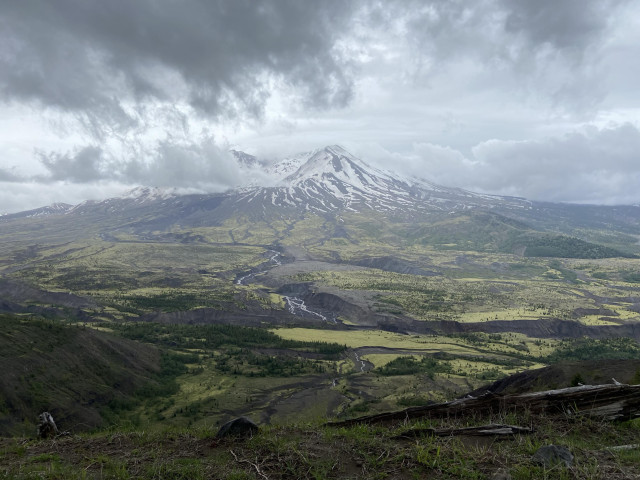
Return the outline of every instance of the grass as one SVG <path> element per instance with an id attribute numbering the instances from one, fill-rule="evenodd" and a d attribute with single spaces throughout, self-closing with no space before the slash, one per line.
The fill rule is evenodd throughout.
<path id="1" fill-rule="evenodd" d="M 92 428 L 102 425 L 109 406 L 136 403 L 141 400 L 137 397 L 143 390 L 156 389 L 166 395 L 165 380 L 169 381 L 173 375 L 160 376 L 165 373 L 163 358 L 157 349 L 76 325 L 66 325 L 58 322 L 4 315 L 0 315 L 0 358 L 4 367 L 0 372 L 0 416 L 3 434 L 20 433 L 33 430 L 37 415 L 43 411 L 51 411 L 58 419 L 63 419 L 67 429 L 77 424 Z"/>
<path id="2" fill-rule="evenodd" d="M 75 435 L 54 440 L 0 439 L 0 478 L 28 479 L 33 478 L 104 478 L 131 479 L 190 478 L 251 479 L 255 478 L 288 479 L 378 478 L 383 479 L 427 478 L 442 479 L 488 479 L 501 468 L 515 479 L 630 479 L 640 475 L 639 450 L 607 450 L 612 446 L 634 443 L 639 430 L 637 421 L 613 424 L 582 418 L 571 420 L 561 417 L 533 417 L 525 412 L 489 418 L 434 420 L 421 420 L 385 426 L 358 425 L 340 428 L 326 427 L 317 422 L 304 422 L 287 426 L 262 426 L 260 432 L 247 440 L 214 441 L 215 428 L 204 426 L 196 428 L 172 428 L 159 431 L 113 431 L 87 435 Z M 458 428 L 492 422 L 526 425 L 535 423 L 535 433 L 528 435 L 517 435 L 500 441 L 476 439 L 469 437 L 441 437 L 423 436 L 412 439 L 397 436 L 413 428 Z M 567 446 L 575 456 L 575 464 L 570 468 L 545 469 L 531 464 L 531 457 L 539 447 L 548 443 Z"/>
<path id="3" fill-rule="evenodd" d="M 221 305 L 236 301 L 236 294 L 241 298 L 251 295 L 250 289 L 236 287 L 232 281 L 237 272 L 250 270 L 265 261 L 265 247 L 247 245 L 191 244 L 130 240 L 118 242 L 107 242 L 97 240 L 89 242 L 81 241 L 59 245 L 44 246 L 32 252 L 13 276 L 21 281 L 52 291 L 69 292 L 91 298 L 99 304 L 99 312 L 122 319 L 129 315 L 162 310 L 167 311 L 186 310 L 202 307 L 220 308 Z M 281 300 L 267 294 L 265 298 L 254 295 L 252 299 L 259 303 L 264 303 L 266 308 L 282 308 Z"/>
<path id="4" fill-rule="evenodd" d="M 538 319 L 553 316 L 549 310 L 543 307 L 535 307 L 525 308 L 521 307 L 519 308 L 507 308 L 490 311 L 480 311 L 466 312 L 459 315 L 456 320 L 463 323 L 473 323 L 500 320 L 513 320 Z"/>
<path id="5" fill-rule="evenodd" d="M 309 411 L 313 417 L 359 410 L 375 411 L 422 398 L 449 398 L 496 376 L 544 365 L 560 342 L 507 333 L 497 335 L 475 334 L 448 336 L 403 335 L 355 328 L 371 313 L 406 316 L 425 321 L 449 320 L 467 323 L 558 318 L 596 325 L 636 321 L 639 317 L 629 299 L 637 285 L 631 275 L 637 268 L 637 259 L 568 259 L 524 258 L 487 247 L 480 223 L 470 239 L 437 237 L 439 228 L 450 229 L 455 237 L 470 220 L 464 216 L 442 217 L 437 225 L 421 233 L 422 226 L 393 222 L 371 215 L 343 215 L 346 238 L 332 238 L 337 221 L 309 215 L 299 219 L 283 217 L 269 223 L 242 217 L 214 226 L 133 234 L 133 230 L 114 232 L 109 241 L 85 239 L 34 244 L 35 233 L 0 235 L 0 269 L 7 269 L 9 277 L 55 292 L 73 292 L 97 303 L 96 307 L 81 307 L 81 313 L 103 321 L 95 326 L 126 336 L 118 324 L 154 311 L 173 312 L 205 307 L 241 313 L 276 315 L 286 307 L 276 289 L 284 283 L 310 281 L 314 291 L 335 293 L 363 308 L 366 314 L 340 317 L 351 330 L 279 328 L 271 338 L 242 344 L 216 343 L 211 339 L 225 337 L 202 326 L 167 327 L 152 338 L 132 335 L 135 341 L 153 343 L 180 354 L 197 357 L 177 379 L 177 392 L 133 410 L 142 424 L 170 423 L 183 427 L 221 421 L 226 414 L 268 412 L 274 420 L 298 421 Z M 383 378 L 375 373 L 361 373 L 351 352 L 333 359 L 313 357 L 317 352 L 271 342 L 276 336 L 281 340 L 335 342 L 348 345 L 376 367 L 383 367 L 401 356 L 438 356 L 452 366 L 452 372 L 436 372 L 431 380 L 420 374 Z M 234 280 L 264 262 L 268 246 L 276 243 L 308 261 L 288 263 L 257 279 L 264 284 L 236 285 Z M 387 257 L 429 272 L 429 276 L 402 274 L 345 263 L 361 261 L 365 257 Z M 31 307 L 56 306 L 56 297 L 21 298 L 20 302 Z M 592 313 L 601 308 L 614 311 L 613 320 Z M 64 306 L 62 319 L 73 313 L 72 307 Z M 42 386 L 32 381 L 30 387 L 37 393 Z M 437 243 L 423 242 L 428 235 Z M 339 387 L 329 387 L 337 377 Z M 469 244 L 480 245 L 474 252 Z"/>
<path id="6" fill-rule="evenodd" d="M 351 348 L 377 347 L 410 351 L 417 354 L 428 354 L 443 353 L 455 356 L 482 356 L 490 358 L 512 354 L 524 355 L 533 358 L 537 358 L 554 350 L 557 341 L 550 339 L 541 340 L 527 337 L 521 334 L 509 333 L 489 335 L 483 333 L 463 334 L 455 336 L 419 335 L 407 335 L 375 330 L 364 330 L 342 331 L 301 328 L 279 328 L 271 331 L 284 339 L 293 340 L 306 339 L 310 341 L 319 340 L 330 342 L 341 342 Z"/>
<path id="7" fill-rule="evenodd" d="M 363 330 L 343 331 L 307 328 L 279 328 L 270 330 L 283 339 L 292 340 L 300 340 L 305 339 L 312 341 L 323 339 L 328 342 L 340 342 L 352 348 L 368 346 L 375 346 L 400 349 L 407 349 L 428 352 L 436 352 L 445 349 L 459 353 L 471 352 L 461 342 L 444 337 L 417 335 L 405 335 L 377 330 Z"/>
<path id="8" fill-rule="evenodd" d="M 619 320 L 634 321 L 640 317 L 624 299 L 636 284 L 628 282 L 630 272 L 637 270 L 637 259 L 565 259 L 525 258 L 492 250 L 474 251 L 465 246 L 443 249 L 414 240 L 415 229 L 369 215 L 344 214 L 344 219 L 349 238 L 332 238 L 336 222 L 311 215 L 298 219 L 284 217 L 269 223 L 238 217 L 217 226 L 182 229 L 174 228 L 169 232 L 151 232 L 144 236 L 115 232 L 109 241 L 95 239 L 33 245 L 6 241 L 0 250 L 0 268 L 15 269 L 11 277 L 57 292 L 72 292 L 95 299 L 99 306 L 86 312 L 98 318 L 122 320 L 153 311 L 178 311 L 199 308 L 284 310 L 282 298 L 263 285 L 238 286 L 233 283 L 238 273 L 248 271 L 265 261 L 266 245 L 278 243 L 335 265 L 335 270 L 301 273 L 283 281 L 310 281 L 320 288 L 326 287 L 365 296 L 376 295 L 366 308 L 383 314 L 404 315 L 425 321 L 454 320 L 466 323 L 490 321 L 547 318 L 580 319 L 575 310 L 599 308 L 599 296 L 608 298 Z M 409 275 L 369 268 L 347 269 L 348 265 L 335 263 L 338 257 L 343 263 L 363 259 L 363 251 L 369 257 L 386 256 L 434 273 L 434 277 Z M 459 226 L 470 220 L 465 215 L 440 219 L 441 226 Z M 586 314 L 581 321 L 589 325 L 603 325 L 612 322 Z M 33 299 L 32 304 L 46 306 L 50 300 Z M 345 318 L 346 324 L 358 324 L 357 319 Z"/>
<path id="9" fill-rule="evenodd" d="M 361 358 L 371 363 L 376 367 L 383 367 L 394 360 L 403 355 L 401 354 L 365 354 L 361 356 Z"/>
<path id="10" fill-rule="evenodd" d="M 382 313 L 403 314 L 425 321 L 440 320 L 454 320 L 466 323 L 499 320 L 514 320 L 547 318 L 580 319 L 579 309 L 598 309 L 601 305 L 594 298 L 605 297 L 614 299 L 616 311 L 625 319 L 640 318 L 639 314 L 627 309 L 632 306 L 626 302 L 627 292 L 621 288 L 581 282 L 579 287 L 573 287 L 562 278 L 554 278 L 544 275 L 506 280 L 495 276 L 489 271 L 475 271 L 476 276 L 470 276 L 468 270 L 476 270 L 476 261 L 486 265 L 490 258 L 474 254 L 474 260 L 469 260 L 469 254 L 464 254 L 470 264 L 453 267 L 443 260 L 455 260 L 455 256 L 444 257 L 437 268 L 446 268 L 444 276 L 428 277 L 395 273 L 372 269 L 321 271 L 302 273 L 292 276 L 291 282 L 312 282 L 317 285 L 345 291 L 360 292 L 373 292 L 378 295 L 370 305 L 372 309 Z M 545 260 L 537 260 L 537 264 L 544 265 Z M 586 323 L 593 323 L 592 319 L 587 318 Z"/>

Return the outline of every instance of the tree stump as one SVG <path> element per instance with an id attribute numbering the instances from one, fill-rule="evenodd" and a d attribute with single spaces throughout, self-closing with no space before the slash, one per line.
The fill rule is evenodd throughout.
<path id="1" fill-rule="evenodd" d="M 44 412 L 39 415 L 39 423 L 37 428 L 38 432 L 38 437 L 44 439 L 58 435 L 59 431 L 52 416 L 49 412 Z"/>

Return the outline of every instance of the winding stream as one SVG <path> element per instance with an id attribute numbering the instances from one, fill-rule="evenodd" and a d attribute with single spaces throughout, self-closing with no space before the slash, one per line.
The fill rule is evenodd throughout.
<path id="1" fill-rule="evenodd" d="M 283 296 L 286 306 L 290 313 L 298 316 L 317 317 L 320 321 L 338 323 L 335 318 L 329 317 L 308 308 L 303 300 L 299 297 L 287 296 Z M 267 261 L 260 265 L 259 269 L 257 269 L 237 278 L 235 282 L 238 285 L 246 285 L 255 277 L 263 274 L 272 268 L 282 265 L 280 258 L 282 255 L 279 251 L 272 250 L 267 251 L 270 255 Z"/>
<path id="2" fill-rule="evenodd" d="M 283 265 L 279 258 L 283 254 L 274 250 L 270 250 L 268 251 L 271 255 L 265 263 L 261 265 L 259 270 L 248 273 L 247 274 L 236 279 L 235 283 L 238 285 L 247 285 L 249 282 L 249 280 L 256 276 L 264 273 L 270 269 L 278 266 Z"/>
<path id="3" fill-rule="evenodd" d="M 356 362 L 359 362 L 361 364 L 360 371 L 363 372 L 365 371 L 366 365 L 365 361 L 361 360 L 357 352 L 354 352 Z"/>
<path id="4" fill-rule="evenodd" d="M 295 315 L 303 316 L 305 313 L 308 314 L 319 317 L 323 321 L 330 321 L 337 325 L 337 321 L 333 318 L 328 318 L 320 313 L 314 311 L 309 309 L 305 304 L 303 300 L 297 297 L 283 296 L 283 297 L 290 312 Z"/>

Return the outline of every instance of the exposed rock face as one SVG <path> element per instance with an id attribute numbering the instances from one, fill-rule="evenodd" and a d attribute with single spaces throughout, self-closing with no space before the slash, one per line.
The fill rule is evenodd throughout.
<path id="1" fill-rule="evenodd" d="M 554 445 L 546 445 L 537 450 L 535 454 L 532 457 L 532 463 L 548 468 L 552 467 L 559 464 L 563 464 L 568 468 L 573 465 L 574 456 L 566 447 Z"/>
<path id="2" fill-rule="evenodd" d="M 215 438 L 220 439 L 227 437 L 248 437 L 258 432 L 259 428 L 252 420 L 245 417 L 239 417 L 226 423 L 220 428 Z"/>

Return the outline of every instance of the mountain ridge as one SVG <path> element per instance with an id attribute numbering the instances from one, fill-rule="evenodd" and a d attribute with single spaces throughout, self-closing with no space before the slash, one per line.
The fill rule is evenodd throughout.
<path id="1" fill-rule="evenodd" d="M 57 236 L 69 236 L 64 232 L 94 231 L 106 239 L 119 230 L 143 235 L 175 229 L 220 226 L 228 222 L 240 222 L 247 225 L 247 231 L 254 230 L 253 225 L 260 224 L 267 228 L 275 222 L 295 223 L 310 215 L 315 215 L 334 225 L 330 228 L 336 235 L 344 229 L 345 215 L 360 215 L 384 218 L 386 222 L 403 222 L 410 230 L 419 225 L 431 225 L 429 236 L 446 244 L 456 244 L 457 240 L 445 241 L 446 235 L 454 239 L 466 236 L 469 228 L 475 229 L 476 237 L 484 230 L 488 238 L 504 239 L 511 221 L 516 221 L 526 235 L 534 231 L 556 235 L 567 235 L 633 252 L 640 234 L 640 206 L 597 206 L 547 203 L 518 198 L 474 193 L 459 188 L 447 187 L 413 177 L 407 177 L 373 167 L 338 145 L 329 146 L 286 158 L 278 162 L 268 164 L 253 156 L 237 151 L 232 152 L 239 165 L 246 169 L 248 183 L 261 177 L 263 185 L 248 185 L 218 193 L 194 193 L 172 188 L 138 187 L 118 197 L 86 201 L 74 206 L 50 207 L 0 217 L 0 223 L 6 225 L 12 222 L 32 228 L 40 223 Z M 495 232 L 464 215 L 473 213 L 486 212 L 504 219 L 495 223 L 500 230 Z M 438 231 L 444 221 L 448 232 L 445 236 Z M 516 253 L 523 246 L 515 245 L 508 250 Z M 482 245 L 485 239 L 477 237 L 475 244 Z"/>
<path id="2" fill-rule="evenodd" d="M 100 200 L 88 200 L 75 205 L 56 203 L 34 209 L 0 216 L 1 220 L 72 213 L 87 206 L 113 204 L 127 200 L 131 200 L 138 204 L 192 195 L 236 198 L 236 203 L 255 203 L 256 199 L 282 207 L 301 206 L 302 210 L 327 213 L 333 209 L 357 210 L 361 208 L 371 208 L 392 211 L 398 210 L 451 212 L 475 208 L 503 208 L 523 211 L 532 209 L 537 205 L 543 206 L 553 205 L 574 206 L 573 204 L 532 201 L 522 197 L 506 196 L 473 192 L 460 188 L 440 185 L 422 178 L 403 175 L 374 167 L 350 153 L 340 145 L 331 145 L 311 151 L 289 156 L 269 164 L 254 156 L 238 150 L 229 150 L 242 171 L 257 170 L 271 179 L 273 184 L 267 181 L 260 185 L 252 184 L 253 179 L 246 184 L 215 193 L 193 193 L 170 187 L 138 186 L 121 195 Z M 639 205 L 604 206 L 596 205 L 580 205 L 585 207 L 624 208 L 640 208 Z"/>
<path id="3" fill-rule="evenodd" d="M 526 199 L 476 193 L 457 188 L 441 186 L 423 179 L 405 176 L 373 167 L 338 145 L 332 145 L 284 158 L 269 165 L 263 163 L 256 157 L 237 150 L 230 150 L 238 166 L 244 170 L 257 169 L 273 179 L 275 185 L 244 185 L 222 192 L 199 195 L 218 196 L 238 196 L 240 200 L 261 196 L 264 201 L 271 197 L 271 203 L 278 206 L 291 206 L 299 202 L 304 209 L 326 213 L 331 208 L 344 208 L 351 211 L 363 206 L 394 210 L 400 209 L 421 210 L 428 208 L 437 210 L 473 208 L 479 206 L 490 206 L 500 201 L 523 209 L 530 203 Z M 177 189 L 148 186 L 139 186 L 119 196 L 98 200 L 87 200 L 76 205 L 54 204 L 27 211 L 4 215 L 5 219 L 32 216 L 40 216 L 71 213 L 87 206 L 112 204 L 130 199 L 139 204 L 193 194 L 181 192 Z"/>

